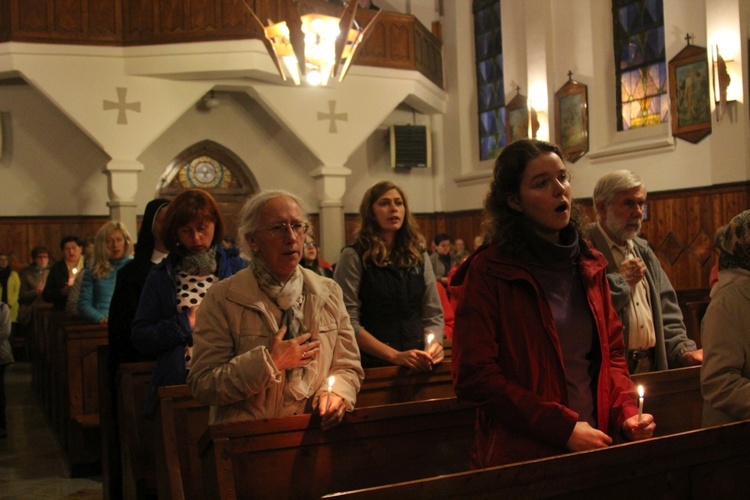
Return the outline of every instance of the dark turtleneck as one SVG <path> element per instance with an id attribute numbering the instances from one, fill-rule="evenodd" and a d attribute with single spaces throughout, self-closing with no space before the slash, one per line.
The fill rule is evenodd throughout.
<path id="1" fill-rule="evenodd" d="M 527 264 L 531 273 L 543 291 L 553 315 L 562 353 L 565 368 L 569 407 L 580 414 L 579 421 L 586 421 L 593 427 L 597 427 L 595 394 L 599 368 L 598 338 L 595 334 L 595 327 L 578 267 L 580 256 L 578 232 L 570 225 L 560 232 L 560 241 L 556 244 L 545 239 L 533 231 L 529 230 L 529 257 Z"/>

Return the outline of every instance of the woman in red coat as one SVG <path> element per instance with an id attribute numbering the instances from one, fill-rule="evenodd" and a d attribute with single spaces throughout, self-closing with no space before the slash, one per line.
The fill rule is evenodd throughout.
<path id="1" fill-rule="evenodd" d="M 583 240 L 574 208 L 569 174 L 556 145 L 536 140 L 520 140 L 506 147 L 496 161 L 491 189 L 485 201 L 487 223 L 486 244 L 472 254 L 455 275 L 451 284 L 464 288 L 457 310 L 453 343 L 453 377 L 458 398 L 477 407 L 476 438 L 470 455 L 473 467 L 485 467 L 567 453 L 606 447 L 619 441 L 651 438 L 655 427 L 653 416 L 644 413 L 639 422 L 636 390 L 629 376 L 623 354 L 622 328 L 611 302 L 606 276 L 606 261 Z"/>

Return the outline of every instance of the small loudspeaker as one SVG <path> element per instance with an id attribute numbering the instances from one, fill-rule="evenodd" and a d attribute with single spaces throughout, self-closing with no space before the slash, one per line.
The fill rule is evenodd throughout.
<path id="1" fill-rule="evenodd" d="M 390 125 L 390 146 L 391 168 L 426 168 L 431 166 L 431 140 L 429 127 L 422 125 Z"/>

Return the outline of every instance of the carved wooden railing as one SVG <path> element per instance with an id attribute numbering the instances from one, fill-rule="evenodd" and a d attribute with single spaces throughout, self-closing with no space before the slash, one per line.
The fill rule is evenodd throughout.
<path id="1" fill-rule="evenodd" d="M 46 43 L 125 46 L 262 38 L 262 30 L 254 20 L 241 0 L 204 0 L 200 2 L 184 0 L 98 0 L 94 1 L 9 0 L 0 3 L 0 42 L 12 41 Z M 362 46 L 353 63 L 359 65 L 416 70 L 442 88 L 443 82 L 441 42 L 413 16 L 383 11 L 371 28 L 372 33 Z M 247 0 L 261 20 L 279 20 L 283 0 Z M 359 10 L 356 19 L 363 25 L 375 15 L 374 11 Z"/>

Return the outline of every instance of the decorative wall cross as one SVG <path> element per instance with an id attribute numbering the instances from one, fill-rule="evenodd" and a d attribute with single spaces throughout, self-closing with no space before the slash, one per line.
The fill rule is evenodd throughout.
<path id="1" fill-rule="evenodd" d="M 134 102 L 130 103 L 126 102 L 127 88 L 121 87 L 116 87 L 118 98 L 118 102 L 103 100 L 103 109 L 105 111 L 114 109 L 118 110 L 117 124 L 127 124 L 127 118 L 126 111 L 130 110 L 131 111 L 140 112 L 141 104 L 140 102 Z"/>
<path id="2" fill-rule="evenodd" d="M 336 101 L 334 100 L 328 100 L 329 109 L 329 113 L 318 112 L 317 116 L 319 121 L 324 120 L 330 120 L 329 129 L 329 133 L 337 133 L 336 121 L 340 120 L 345 122 L 348 121 L 348 113 L 335 113 Z"/>

